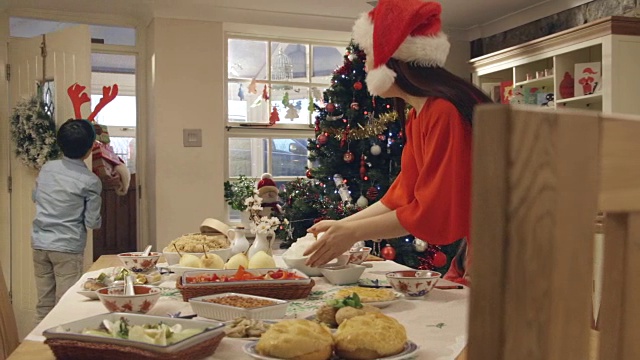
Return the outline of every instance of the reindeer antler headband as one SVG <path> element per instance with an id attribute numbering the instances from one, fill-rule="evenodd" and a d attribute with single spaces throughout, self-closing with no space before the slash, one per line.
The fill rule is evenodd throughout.
<path id="1" fill-rule="evenodd" d="M 82 119 L 81 109 L 81 105 L 90 101 L 90 98 L 85 91 L 86 87 L 75 83 L 68 88 L 67 91 L 73 105 L 76 119 Z M 114 84 L 113 86 L 103 86 L 103 95 L 96 107 L 86 120 L 93 122 L 98 113 L 110 102 L 115 99 L 118 93 L 118 85 Z"/>

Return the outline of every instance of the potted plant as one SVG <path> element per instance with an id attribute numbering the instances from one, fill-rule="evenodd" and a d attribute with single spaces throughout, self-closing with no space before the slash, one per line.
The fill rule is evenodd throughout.
<path id="1" fill-rule="evenodd" d="M 250 178 L 243 175 L 240 175 L 238 179 L 234 181 L 226 181 L 224 184 L 224 196 L 227 203 L 233 209 L 242 212 L 243 217 L 245 214 L 248 206 L 245 202 L 246 199 L 254 196 L 257 191 L 255 186 L 256 180 L 255 178 Z"/>

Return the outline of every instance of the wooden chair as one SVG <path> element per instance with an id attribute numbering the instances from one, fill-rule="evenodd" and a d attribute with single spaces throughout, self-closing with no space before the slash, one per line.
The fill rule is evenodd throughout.
<path id="1" fill-rule="evenodd" d="M 0 360 L 4 360 L 15 350 L 19 343 L 18 331 L 15 317 L 13 309 L 5 282 L 1 265 L 0 267 Z"/>
<path id="2" fill-rule="evenodd" d="M 478 107 L 474 124 L 474 150 L 472 223 L 473 257 L 468 354 L 469 360 L 584 360 L 590 358 L 593 257 L 593 222 L 598 211 L 606 212 L 604 268 L 602 302 L 599 319 L 601 360 L 640 360 L 640 118 L 599 114 L 595 112 L 551 111 L 496 105 Z"/>

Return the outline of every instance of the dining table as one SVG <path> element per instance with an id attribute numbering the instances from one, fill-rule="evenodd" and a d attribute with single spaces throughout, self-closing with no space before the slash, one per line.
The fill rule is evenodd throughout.
<path id="1" fill-rule="evenodd" d="M 412 300 L 400 298 L 381 310 L 386 314 L 395 318 L 406 327 L 408 338 L 416 343 L 419 348 L 413 359 L 438 360 L 466 360 L 465 348 L 467 343 L 469 287 L 451 286 L 456 284 L 440 279 L 437 284 L 450 289 L 433 289 L 424 299 Z M 26 337 L 8 359 L 12 360 L 55 359 L 54 355 L 44 341 L 42 331 L 67 323 L 108 312 L 99 300 L 91 300 L 78 293 L 86 279 L 98 276 L 101 272 L 112 273 L 114 269 L 122 265 L 116 255 L 102 255 L 71 289 L 64 295 L 48 315 Z M 291 300 L 285 318 L 305 318 L 314 314 L 316 309 L 342 287 L 328 283 L 324 277 L 314 277 L 315 285 L 308 299 Z M 185 315 L 194 314 L 189 303 L 184 301 L 176 285 L 176 274 L 163 275 L 163 280 L 159 285 L 162 289 L 162 295 L 156 304 L 148 313 L 149 315 L 164 316 L 179 312 Z M 247 340 L 225 337 L 210 359 L 229 359 L 248 360 L 252 358 L 241 350 Z M 403 265 L 388 260 L 366 262 L 367 269 L 361 277 L 373 280 L 383 280 L 385 272 L 408 269 Z M 276 266 L 285 267 L 281 257 L 275 255 Z M 197 320 L 206 320 L 197 316 Z"/>

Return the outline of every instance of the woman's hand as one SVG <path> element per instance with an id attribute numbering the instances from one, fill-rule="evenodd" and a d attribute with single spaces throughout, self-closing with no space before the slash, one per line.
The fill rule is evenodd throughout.
<path id="1" fill-rule="evenodd" d="M 304 256 L 311 255 L 306 261 L 306 265 L 316 267 L 327 263 L 350 249 L 357 240 L 352 241 L 348 239 L 354 239 L 353 231 L 350 227 L 351 223 L 332 220 L 324 220 L 311 227 L 307 231 L 316 235 L 320 233 L 324 232 L 320 239 L 305 251 Z"/>

